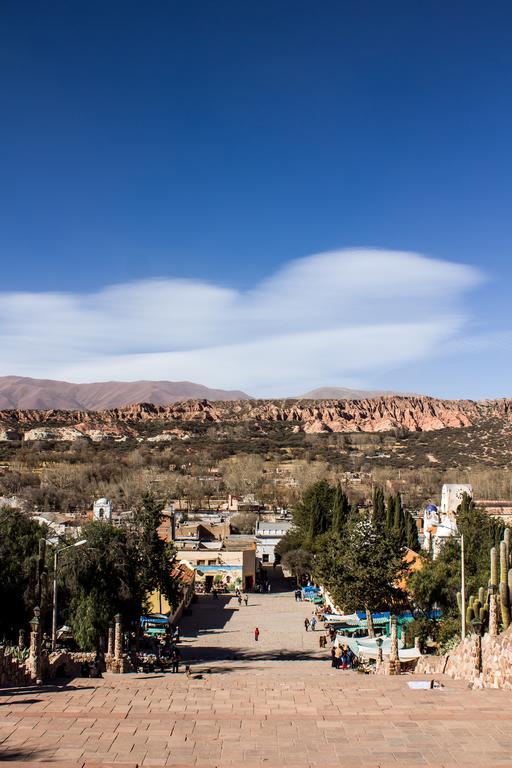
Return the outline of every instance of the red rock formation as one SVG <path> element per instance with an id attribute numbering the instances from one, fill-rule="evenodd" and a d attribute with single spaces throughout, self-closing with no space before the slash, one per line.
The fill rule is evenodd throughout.
<path id="1" fill-rule="evenodd" d="M 23 432 L 38 426 L 72 426 L 86 434 L 90 431 L 101 432 L 111 438 L 136 437 L 143 425 L 154 422 L 160 425 L 171 425 L 177 422 L 204 422 L 221 423 L 258 422 L 262 427 L 265 423 L 284 422 L 291 428 L 309 433 L 330 432 L 382 432 L 402 427 L 410 431 L 429 431 L 451 427 L 468 427 L 491 417 L 512 423 L 512 399 L 481 401 L 459 400 L 443 400 L 422 396 L 392 396 L 361 400 L 297 401 L 293 400 L 271 401 L 222 401 L 192 400 L 165 406 L 145 403 L 105 411 L 19 410 L 0 411 L 0 429 L 13 429 Z"/>

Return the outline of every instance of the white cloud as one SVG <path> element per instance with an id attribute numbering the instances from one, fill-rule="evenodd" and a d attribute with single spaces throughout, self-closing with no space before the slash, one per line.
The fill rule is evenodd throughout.
<path id="1" fill-rule="evenodd" d="M 342 384 L 371 381 L 374 374 L 430 358 L 442 344 L 457 339 L 467 320 L 461 303 L 465 293 L 484 279 L 473 267 L 436 260 L 412 253 L 360 249 L 325 253 L 293 261 L 249 291 L 242 292 L 195 280 L 153 279 L 106 287 L 92 294 L 26 293 L 0 293 L 0 375 L 15 374 L 80 381 L 152 379 L 187 379 L 218 387 L 241 388 L 259 396 L 290 395 L 330 381 Z"/>

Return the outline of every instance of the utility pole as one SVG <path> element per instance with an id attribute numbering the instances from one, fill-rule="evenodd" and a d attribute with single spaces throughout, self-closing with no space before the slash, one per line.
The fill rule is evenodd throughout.
<path id="1" fill-rule="evenodd" d="M 64 547 L 60 550 L 56 548 L 54 554 L 53 586 L 53 597 L 52 620 L 52 636 L 51 641 L 52 651 L 56 651 L 57 631 L 57 579 L 58 557 L 59 554 L 73 547 L 79 547 L 87 544 L 87 540 L 84 539 Z"/>

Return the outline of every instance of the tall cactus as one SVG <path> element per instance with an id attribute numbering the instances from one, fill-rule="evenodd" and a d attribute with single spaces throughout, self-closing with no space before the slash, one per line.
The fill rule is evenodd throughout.
<path id="1" fill-rule="evenodd" d="M 466 627 L 470 627 L 472 621 L 475 617 L 474 611 L 472 606 L 470 605 L 469 604 L 466 610 Z"/>
<path id="2" fill-rule="evenodd" d="M 456 595 L 457 605 L 460 613 L 462 614 L 463 607 L 462 606 L 462 596 L 461 592 L 457 592 Z"/>
<path id="3" fill-rule="evenodd" d="M 508 558 L 507 546 L 505 541 L 500 541 L 500 582 L 504 582 L 507 583 L 508 575 Z"/>
<path id="4" fill-rule="evenodd" d="M 478 593 L 478 598 L 481 604 L 483 605 L 487 602 L 486 600 L 486 596 L 485 591 L 483 587 L 480 587 Z"/>
<path id="5" fill-rule="evenodd" d="M 490 584 L 489 586 L 492 593 L 496 593 L 498 586 L 498 563 L 497 552 L 496 547 L 492 547 L 490 553 Z"/>
<path id="6" fill-rule="evenodd" d="M 511 565 L 510 561 L 511 553 L 511 531 L 508 527 L 504 529 L 503 540 L 505 543 L 507 551 L 507 568 Z"/>
<path id="7" fill-rule="evenodd" d="M 500 579 L 499 590 L 501 613 L 503 628 L 506 629 L 510 626 L 510 596 L 508 584 L 508 564 L 507 560 L 508 556 L 506 541 L 500 541 Z"/>

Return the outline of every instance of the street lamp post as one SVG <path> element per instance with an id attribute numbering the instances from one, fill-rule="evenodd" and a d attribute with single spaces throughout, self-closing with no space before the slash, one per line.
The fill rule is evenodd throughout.
<path id="1" fill-rule="evenodd" d="M 51 641 L 52 651 L 56 651 L 57 631 L 57 580 L 58 556 L 63 552 L 71 548 L 81 546 L 86 544 L 87 540 L 84 539 L 60 549 L 55 549 L 54 558 L 53 587 L 53 596 L 52 619 L 52 643 Z"/>

